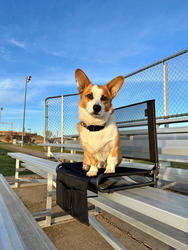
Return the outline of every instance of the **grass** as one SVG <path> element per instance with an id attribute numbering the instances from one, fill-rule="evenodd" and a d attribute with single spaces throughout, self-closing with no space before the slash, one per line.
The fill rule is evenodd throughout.
<path id="1" fill-rule="evenodd" d="M 171 162 L 171 167 L 176 168 L 184 169 L 188 169 L 188 163 L 181 163 Z"/>
<path id="2" fill-rule="evenodd" d="M 46 152 L 45 151 L 44 147 L 34 144 L 30 143 L 31 144 L 27 144 L 23 146 L 23 148 L 28 149 L 34 150 L 42 152 Z M 7 149 L 11 148 L 8 146 L 15 146 L 19 148 L 21 148 L 21 146 L 19 145 L 14 145 L 11 143 L 5 143 L 7 144 L 3 143 L 1 145 L 0 143 L 0 147 L 2 147 Z M 15 151 L 14 149 L 13 151 Z"/>
<path id="3" fill-rule="evenodd" d="M 24 148 L 34 150 L 40 151 L 41 152 L 45 152 L 45 151 L 44 147 L 34 144 L 27 144 L 22 147 Z"/>
<path id="4" fill-rule="evenodd" d="M 15 175 L 15 159 L 12 158 L 8 156 L 8 152 L 13 152 L 16 150 L 7 149 L 7 148 L 3 146 L 5 145 L 0 145 L 0 174 L 4 175 L 5 176 L 11 176 Z M 20 172 L 20 175 L 31 174 L 32 174 L 32 172 L 27 170 L 23 172 Z"/>

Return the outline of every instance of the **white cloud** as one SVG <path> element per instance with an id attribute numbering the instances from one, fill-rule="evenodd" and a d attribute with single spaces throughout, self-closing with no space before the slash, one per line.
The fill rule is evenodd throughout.
<path id="1" fill-rule="evenodd" d="M 26 49 L 25 48 L 25 44 L 24 43 L 17 40 L 13 38 L 12 38 L 8 40 L 8 42 L 20 48 Z"/>
<path id="2" fill-rule="evenodd" d="M 12 59 L 8 50 L 7 52 L 7 49 L 5 48 L 6 47 L 0 46 L 0 58 L 1 58 L 9 62 L 14 62 L 16 61 Z"/>
<path id="3" fill-rule="evenodd" d="M 50 51 L 47 52 L 46 50 L 47 53 L 57 57 L 66 57 L 65 53 L 61 51 L 56 51 L 48 52 Z"/>
<path id="4" fill-rule="evenodd" d="M 24 82 L 23 78 L 22 80 L 17 78 L 16 80 L 16 78 L 14 79 L 7 77 L 8 78 L 0 79 L 0 87 L 1 91 L 4 90 L 18 90 L 18 91 L 23 88 L 24 88 L 25 84 L 24 86 Z"/>
<path id="5" fill-rule="evenodd" d="M 12 88 L 12 82 L 10 78 L 8 78 L 6 79 L 0 80 L 0 87 L 1 91 L 3 89 L 8 89 Z"/>

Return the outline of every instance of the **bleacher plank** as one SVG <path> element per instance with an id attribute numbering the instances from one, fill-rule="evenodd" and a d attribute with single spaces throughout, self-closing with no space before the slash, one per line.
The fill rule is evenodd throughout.
<path id="1" fill-rule="evenodd" d="M 138 212 L 144 215 L 155 219 L 161 222 L 176 228 L 185 232 L 188 232 L 188 200 L 186 196 L 181 195 L 162 190 L 156 188 L 146 187 L 138 188 L 127 190 L 120 191 L 108 194 L 100 193 L 100 196 L 107 198 L 113 201 L 125 206 Z"/>
<path id="2" fill-rule="evenodd" d="M 107 212 L 115 216 L 125 222 L 131 225 L 153 237 L 160 239 L 160 240 L 168 245 L 173 246 L 173 248 L 180 249 L 188 249 L 188 233 L 186 233 L 182 231 L 170 226 L 156 220 L 155 219 L 142 214 L 134 210 L 119 204 L 113 201 L 100 196 L 101 197 L 93 198 L 89 198 L 89 202 Z M 88 196 L 92 196 L 92 193 L 88 191 Z"/>
<path id="3" fill-rule="evenodd" d="M 0 219 L 1 223 L 2 227 L 0 226 L 0 249 L 26 249 L 30 250 L 37 249 L 56 249 L 55 247 L 40 227 L 15 193 L 11 188 L 2 175 L 0 175 L 0 215 Z M 4 228 L 6 233 L 1 234 L 3 231 Z M 1 246 L 6 246 L 5 248 L 1 248 Z M 2 224 L 3 220 L 3 226 Z"/>
<path id="4" fill-rule="evenodd" d="M 18 233 L 15 227 L 11 217 L 9 213 L 1 195 L 0 193 L 0 249 L 4 250 L 7 249 L 13 249 L 20 250 L 24 249 L 23 242 L 22 244 L 21 238 Z M 1 179 L 1 175 L 0 177 Z"/>
<path id="5" fill-rule="evenodd" d="M 48 160 L 40 158 L 34 156 L 28 155 L 21 153 L 8 153 L 8 155 L 15 159 L 17 159 L 25 163 L 33 166 L 39 168 L 39 170 L 44 171 L 50 174 L 55 175 L 56 175 L 56 172 L 57 162 L 55 162 Z"/>
<path id="6" fill-rule="evenodd" d="M 55 156 L 60 159 L 71 160 L 78 162 L 84 161 L 83 160 L 83 154 L 77 154 L 63 153 L 56 153 Z"/>

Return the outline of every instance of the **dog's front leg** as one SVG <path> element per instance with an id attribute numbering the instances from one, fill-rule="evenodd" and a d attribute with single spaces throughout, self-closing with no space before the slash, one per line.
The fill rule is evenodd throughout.
<path id="1" fill-rule="evenodd" d="M 86 151 L 84 151 L 84 155 L 83 166 L 83 170 L 88 171 L 90 167 L 91 163 L 90 164 L 90 159 L 88 155 L 88 152 Z"/>
<path id="2" fill-rule="evenodd" d="M 116 147 L 114 148 L 113 148 L 108 156 L 107 160 L 107 164 L 106 169 L 104 173 L 115 173 L 115 167 L 117 167 L 121 162 L 122 158 L 122 154 L 119 148 L 120 147 Z"/>
<path id="3" fill-rule="evenodd" d="M 90 168 L 86 175 L 91 177 L 92 176 L 96 176 L 98 171 L 97 165 L 98 163 L 97 159 L 95 157 L 94 158 L 92 154 L 87 151 L 88 152 L 84 152 L 84 155 L 87 155 L 88 160 L 90 163 Z"/>

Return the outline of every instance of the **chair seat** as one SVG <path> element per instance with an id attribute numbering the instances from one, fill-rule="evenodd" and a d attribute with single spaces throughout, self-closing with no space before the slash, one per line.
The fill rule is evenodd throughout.
<path id="1" fill-rule="evenodd" d="M 99 169 L 97 176 L 91 177 L 86 176 L 86 171 L 82 169 L 83 163 L 81 162 L 75 162 L 73 163 L 62 163 L 58 165 L 57 169 L 63 168 L 69 171 L 70 174 L 74 176 L 83 177 L 88 183 L 88 190 L 89 190 L 96 193 L 101 192 L 106 193 L 110 193 L 115 191 L 133 188 L 138 187 L 154 185 L 153 177 L 153 173 L 152 169 L 126 168 L 128 167 L 117 167 L 115 173 L 104 173 L 105 169 Z M 125 178 L 123 178 L 127 176 L 132 178 Z"/>

